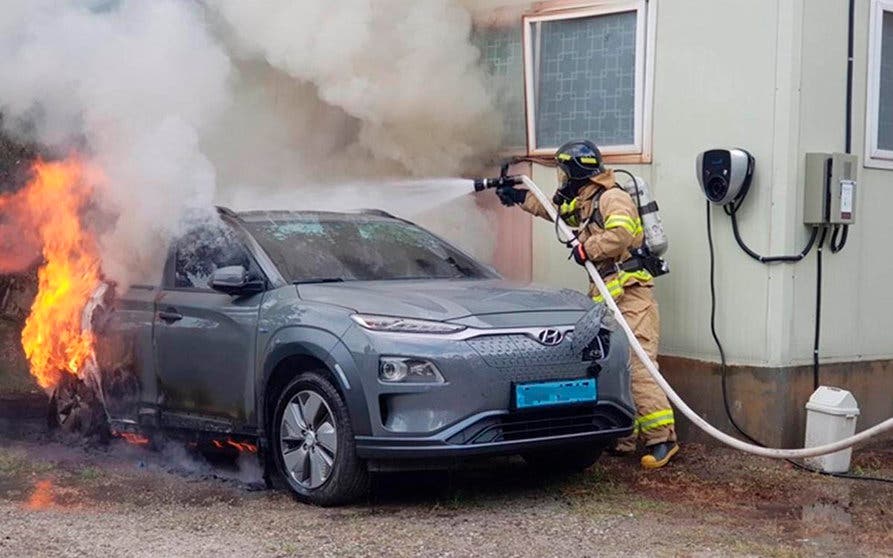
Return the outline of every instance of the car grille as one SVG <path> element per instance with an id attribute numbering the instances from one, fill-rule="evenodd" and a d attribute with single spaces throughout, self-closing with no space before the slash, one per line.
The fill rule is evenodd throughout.
<path id="1" fill-rule="evenodd" d="M 580 356 L 574 354 L 572 341 L 569 333 L 562 342 L 554 346 L 546 346 L 523 334 L 485 336 L 471 339 L 467 342 L 481 357 L 489 366 L 496 368 L 518 368 L 536 366 L 568 364 L 581 361 Z"/>
<path id="2" fill-rule="evenodd" d="M 632 428 L 632 419 L 616 406 L 603 404 L 578 406 L 561 409 L 527 411 L 486 418 L 464 429 L 451 437 L 448 442 L 452 444 L 471 445 L 525 440 Z"/>

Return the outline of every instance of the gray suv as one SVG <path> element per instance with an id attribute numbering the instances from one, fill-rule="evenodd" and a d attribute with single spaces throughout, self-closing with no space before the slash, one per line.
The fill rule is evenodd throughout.
<path id="1" fill-rule="evenodd" d="M 270 477 L 282 479 L 300 500 L 327 506 L 357 498 L 368 486 L 370 471 L 444 466 L 469 456 L 521 454 L 532 466 L 550 471 L 586 468 L 596 460 L 605 444 L 632 431 L 634 411 L 629 390 L 628 345 L 621 331 L 603 319 L 603 309 L 578 292 L 509 284 L 488 268 L 436 236 L 404 220 L 379 212 L 344 213 L 271 211 L 237 213 L 220 208 L 219 219 L 198 221 L 172 248 L 160 282 L 135 285 L 97 305 L 89 319 L 98 338 L 96 386 L 110 428 L 119 432 L 256 443 Z M 66 421 L 65 409 L 58 407 L 58 421 Z"/>

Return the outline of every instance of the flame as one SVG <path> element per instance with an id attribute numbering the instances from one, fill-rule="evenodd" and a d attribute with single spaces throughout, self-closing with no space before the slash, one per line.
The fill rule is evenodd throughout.
<path id="1" fill-rule="evenodd" d="M 219 449 L 223 449 L 227 446 L 233 447 L 240 452 L 257 453 L 257 446 L 246 442 L 238 442 L 231 439 L 221 441 L 219 440 L 213 440 L 212 442 L 215 447 Z"/>
<path id="2" fill-rule="evenodd" d="M 87 179 L 87 169 L 76 156 L 62 161 L 50 162 L 36 161 L 31 168 L 31 178 L 24 188 L 12 194 L 0 196 L 0 214 L 8 217 L 36 238 L 44 261 L 38 270 L 38 291 L 22 332 L 21 341 L 33 375 L 41 387 L 51 390 L 66 373 L 76 374 L 93 353 L 93 336 L 81 328 L 82 310 L 100 282 L 100 262 L 96 238 L 83 225 L 81 216 L 90 199 L 92 191 Z"/>
<path id="3" fill-rule="evenodd" d="M 24 506 L 28 510 L 44 510 L 52 507 L 55 503 L 55 487 L 53 481 L 48 479 L 43 479 L 36 482 L 32 492 Z"/>
<path id="4" fill-rule="evenodd" d="M 142 446 L 148 446 L 150 442 L 149 438 L 145 436 L 136 433 L 124 431 L 115 431 L 114 434 L 115 436 L 119 437 L 128 443 L 133 445 Z"/>

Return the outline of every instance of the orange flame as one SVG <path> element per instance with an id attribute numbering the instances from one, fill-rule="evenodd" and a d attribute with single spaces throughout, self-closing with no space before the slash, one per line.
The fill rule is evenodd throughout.
<path id="1" fill-rule="evenodd" d="M 219 449 L 224 449 L 227 445 L 236 449 L 240 452 L 257 453 L 257 446 L 254 445 L 247 442 L 238 442 L 231 439 L 223 440 L 225 441 L 215 440 L 211 441 L 215 447 Z"/>
<path id="2" fill-rule="evenodd" d="M 150 442 L 149 438 L 139 434 L 131 432 L 123 431 L 115 431 L 114 434 L 130 444 L 140 446 L 148 446 Z"/>
<path id="3" fill-rule="evenodd" d="M 43 479 L 36 482 L 33 490 L 27 501 L 24 505 L 25 509 L 36 510 L 44 510 L 54 506 L 54 496 L 55 488 L 52 480 L 48 479 Z"/>
<path id="4" fill-rule="evenodd" d="M 0 213 L 7 214 L 31 235 L 36 235 L 44 260 L 38 271 L 38 291 L 20 338 L 32 372 L 41 387 L 49 389 L 55 386 L 65 373 L 77 374 L 93 351 L 93 339 L 89 332 L 82 331 L 82 311 L 100 281 L 100 261 L 95 237 L 83 226 L 81 215 L 90 198 L 91 193 L 84 166 L 76 157 L 54 162 L 37 161 L 32 167 L 32 178 L 23 189 L 0 198 Z"/>

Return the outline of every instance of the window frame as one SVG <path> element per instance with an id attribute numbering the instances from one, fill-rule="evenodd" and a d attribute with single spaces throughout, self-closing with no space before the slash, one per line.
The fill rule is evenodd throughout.
<path id="1" fill-rule="evenodd" d="M 176 268 L 179 244 L 184 236 L 192 231 L 188 230 L 183 234 L 178 235 L 169 245 L 160 287 L 160 291 L 171 291 L 201 293 L 222 293 L 210 287 L 210 285 L 185 287 L 176 285 Z M 266 271 L 259 261 L 250 243 L 246 241 L 245 233 L 226 219 L 221 219 L 220 226 L 229 230 L 233 233 L 233 237 L 248 258 L 250 263 L 249 272 L 255 271 L 259 275 L 257 279 L 263 280 L 266 292 L 271 286 L 271 282 Z"/>
<path id="2" fill-rule="evenodd" d="M 632 144 L 599 146 L 607 161 L 614 163 L 651 163 L 654 55 L 656 12 L 656 3 L 645 0 L 604 0 L 568 7 L 563 2 L 546 4 L 542 10 L 522 16 L 522 42 L 524 81 L 524 98 L 528 154 L 534 156 L 552 156 L 558 146 L 536 146 L 536 112 L 533 53 L 532 46 L 534 24 L 541 22 L 567 20 L 634 11 L 636 15 L 636 60 L 634 94 L 634 140 Z"/>
<path id="3" fill-rule="evenodd" d="M 880 103 L 880 76 L 882 56 L 883 26 L 884 14 L 889 13 L 893 16 L 893 0 L 872 0 L 868 36 L 868 60 L 865 151 L 865 167 L 893 169 L 893 150 L 879 148 L 878 144 L 879 132 Z"/>

